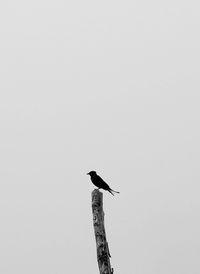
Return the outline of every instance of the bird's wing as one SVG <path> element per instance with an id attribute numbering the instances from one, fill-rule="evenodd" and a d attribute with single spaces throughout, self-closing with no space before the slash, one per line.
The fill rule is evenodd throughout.
<path id="1" fill-rule="evenodd" d="M 101 189 L 102 188 L 106 190 L 109 190 L 110 188 L 108 184 L 99 176 L 97 174 L 97 177 L 99 185 L 101 185 Z"/>

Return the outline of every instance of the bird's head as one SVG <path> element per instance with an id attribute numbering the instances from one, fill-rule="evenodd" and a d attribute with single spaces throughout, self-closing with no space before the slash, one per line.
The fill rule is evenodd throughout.
<path id="1" fill-rule="evenodd" d="M 89 171 L 91 172 L 87 173 L 87 175 L 94 176 L 92 175 L 96 175 L 96 171 Z"/>

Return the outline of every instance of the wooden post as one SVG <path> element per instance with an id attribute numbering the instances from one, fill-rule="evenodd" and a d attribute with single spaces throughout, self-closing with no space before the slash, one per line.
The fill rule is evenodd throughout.
<path id="1" fill-rule="evenodd" d="M 110 255 L 108 245 L 106 238 L 104 223 L 103 201 L 103 193 L 101 192 L 97 189 L 96 189 L 92 191 L 92 202 L 93 222 L 96 241 L 97 254 L 97 258 L 100 274 L 113 274 L 113 268 L 111 268 L 110 261 Z"/>

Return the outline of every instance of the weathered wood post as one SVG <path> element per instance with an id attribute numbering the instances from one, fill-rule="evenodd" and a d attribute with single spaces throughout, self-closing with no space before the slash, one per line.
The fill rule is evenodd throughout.
<path id="1" fill-rule="evenodd" d="M 97 254 L 97 258 L 100 274 L 113 274 L 113 268 L 111 268 L 110 259 L 110 255 L 108 245 L 106 238 L 104 223 L 103 201 L 103 193 L 101 192 L 97 189 L 96 189 L 92 191 L 92 202 L 93 222 L 96 241 Z"/>

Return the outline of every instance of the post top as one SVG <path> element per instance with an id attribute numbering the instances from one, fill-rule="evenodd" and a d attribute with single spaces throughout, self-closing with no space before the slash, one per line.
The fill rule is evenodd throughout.
<path id="1" fill-rule="evenodd" d="M 94 189 L 92 192 L 92 204 L 95 205 L 102 205 L 103 203 L 103 193 L 98 190 L 100 189 Z"/>

